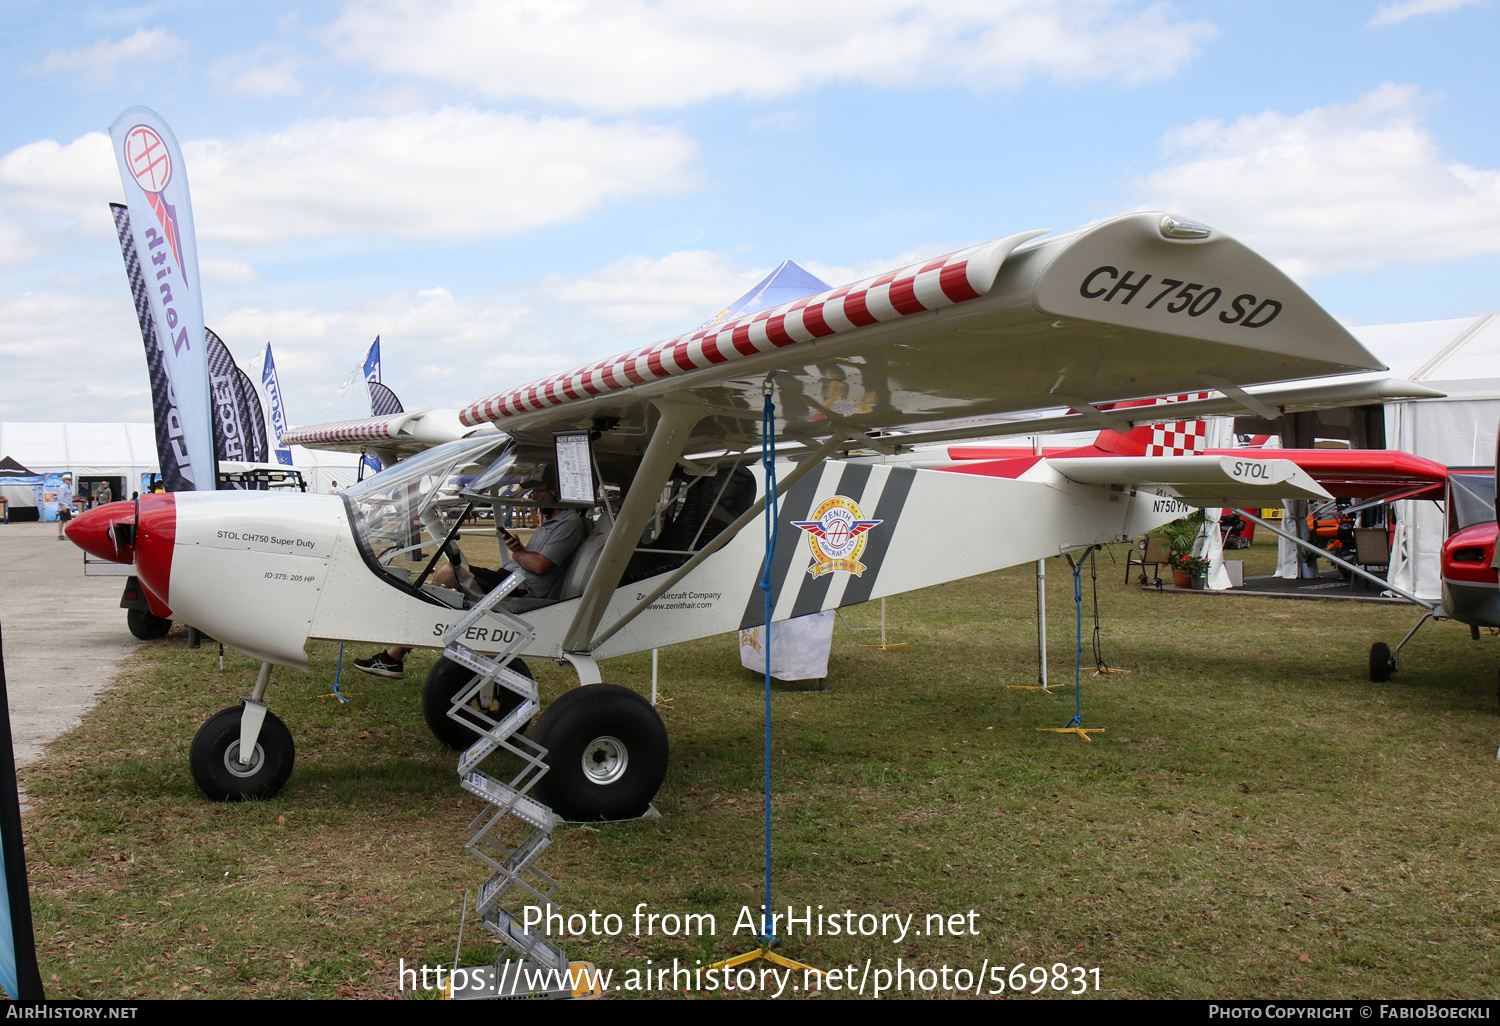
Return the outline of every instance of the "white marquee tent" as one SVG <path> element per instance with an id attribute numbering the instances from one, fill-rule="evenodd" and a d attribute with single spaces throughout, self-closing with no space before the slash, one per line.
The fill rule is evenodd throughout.
<path id="1" fill-rule="evenodd" d="M 1398 376 L 1425 384 L 1448 394 L 1446 398 L 1390 404 L 1386 411 L 1387 445 L 1452 466 L 1493 465 L 1496 457 L 1497 427 L 1500 423 L 1500 315 L 1490 314 L 1481 317 L 1352 328 L 1351 332 Z M 1399 502 L 1398 525 L 1389 581 L 1427 599 L 1441 597 L 1440 551 L 1446 527 L 1444 514 L 1433 502 Z"/>
<path id="2" fill-rule="evenodd" d="M 46 423 L 0 422 L 0 456 L 9 456 L 37 474 L 72 473 L 75 482 L 88 477 L 120 478 L 124 484 L 123 494 L 115 494 L 119 499 L 140 488 L 141 476 L 159 472 L 153 425 L 149 423 Z M 341 489 L 354 482 L 357 472 L 358 456 L 293 447 L 294 466 L 305 474 L 310 491 L 331 492 L 335 480 Z"/>

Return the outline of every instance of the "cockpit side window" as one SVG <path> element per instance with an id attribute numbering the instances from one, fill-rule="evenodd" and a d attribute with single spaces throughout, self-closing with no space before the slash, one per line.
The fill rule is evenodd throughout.
<path id="1" fill-rule="evenodd" d="M 754 476 L 744 467 L 727 466 L 710 475 L 701 476 L 675 475 L 664 488 L 655 515 L 649 523 L 627 568 L 622 583 L 641 580 L 676 568 L 716 537 L 755 501 L 756 487 Z"/>
<path id="2" fill-rule="evenodd" d="M 470 487 L 478 477 L 504 479 L 508 466 L 496 466 L 515 459 L 511 441 L 502 435 L 451 442 L 402 462 L 344 491 L 343 496 L 356 543 L 367 563 L 392 585 L 435 602 L 440 601 L 418 587 L 458 520 L 470 506 Z M 498 543 L 489 537 L 489 547 L 498 550 Z"/>
<path id="3" fill-rule="evenodd" d="M 1448 501 L 1449 535 L 1479 523 L 1490 522 L 1496 520 L 1496 481 L 1494 473 L 1449 473 Z"/>

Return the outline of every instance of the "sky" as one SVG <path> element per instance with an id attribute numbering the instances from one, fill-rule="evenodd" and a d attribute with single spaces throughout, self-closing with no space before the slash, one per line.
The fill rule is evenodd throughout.
<path id="1" fill-rule="evenodd" d="M 292 424 L 367 415 L 362 389 L 334 396 L 379 334 L 386 381 L 410 408 L 447 407 L 698 326 L 788 257 L 834 285 L 1028 228 L 1063 230 L 1132 210 L 1163 209 L 1224 229 L 1274 261 L 1348 325 L 1470 317 L 1500 309 L 1500 82 L 1494 74 L 1500 22 L 1496 0 L 942 0 L 762 0 L 749 4 L 670 0 L 362 0 L 317 3 L 172 0 L 137 5 L 0 0 L 0 93 L 10 97 L 0 134 L 0 421 L 146 421 L 152 416 L 143 350 L 107 203 L 125 198 L 106 131 L 125 107 L 147 105 L 168 121 L 184 148 L 202 269 L 205 321 L 248 366 L 272 343 Z"/>

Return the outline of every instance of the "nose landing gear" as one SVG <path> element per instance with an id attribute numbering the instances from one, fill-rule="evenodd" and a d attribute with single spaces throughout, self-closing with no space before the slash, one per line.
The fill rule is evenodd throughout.
<path id="1" fill-rule="evenodd" d="M 215 801 L 247 801 L 268 800 L 279 793 L 291 774 L 295 759 L 295 748 L 291 733 L 279 717 L 268 711 L 262 700 L 269 681 L 271 663 L 262 663 L 253 693 L 238 706 L 225 709 L 206 721 L 196 734 L 189 753 L 190 768 L 195 781 L 206 796 Z"/>

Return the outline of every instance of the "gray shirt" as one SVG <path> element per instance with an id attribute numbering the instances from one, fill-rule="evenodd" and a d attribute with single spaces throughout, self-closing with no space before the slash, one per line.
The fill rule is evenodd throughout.
<path id="1" fill-rule="evenodd" d="M 534 598 L 556 598 L 572 557 L 587 536 L 587 525 L 579 513 L 573 510 L 559 509 L 536 530 L 526 547 L 527 551 L 541 555 L 551 561 L 553 569 L 544 574 L 535 574 L 523 571 L 514 560 L 508 560 L 503 567 L 510 572 L 522 571 L 526 580 L 527 595 Z"/>

